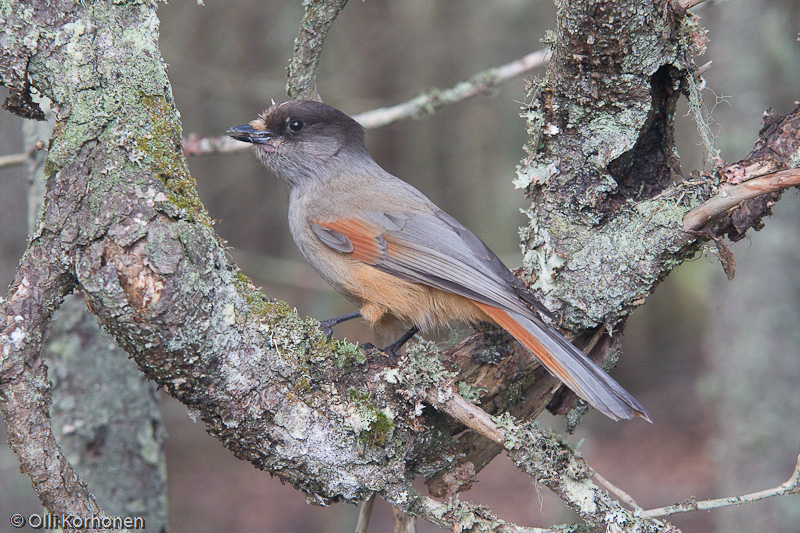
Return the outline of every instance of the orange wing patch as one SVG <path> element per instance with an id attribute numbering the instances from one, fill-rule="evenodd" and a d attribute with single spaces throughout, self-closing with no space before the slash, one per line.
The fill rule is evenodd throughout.
<path id="1" fill-rule="evenodd" d="M 378 264 L 387 258 L 387 243 L 381 232 L 367 223 L 358 219 L 351 218 L 349 219 L 339 219 L 332 221 L 311 221 L 324 228 L 336 232 L 346 237 L 352 245 L 352 250 L 348 255 L 354 259 L 369 264 Z"/>

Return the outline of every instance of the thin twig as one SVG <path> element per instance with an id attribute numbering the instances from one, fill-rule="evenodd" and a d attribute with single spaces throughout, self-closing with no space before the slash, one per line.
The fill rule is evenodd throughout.
<path id="1" fill-rule="evenodd" d="M 549 50 L 539 50 L 504 65 L 480 72 L 448 89 L 432 89 L 407 101 L 390 107 L 380 108 L 364 112 L 353 117 L 367 129 L 379 128 L 399 121 L 430 114 L 443 107 L 459 103 L 477 96 L 487 94 L 492 90 L 509 81 L 542 66 L 549 60 L 550 54 Z M 202 137 L 192 134 L 184 139 L 184 154 L 192 156 L 243 152 L 250 148 L 249 144 L 236 141 L 226 136 L 216 136 Z M 316 64 L 313 68 L 313 79 L 309 69 L 308 74 L 301 74 L 301 64 L 305 70 L 313 67 L 305 61 L 319 61 L 319 53 L 313 58 L 307 57 L 310 53 L 297 58 L 297 53 L 290 66 L 290 80 L 294 79 L 287 91 L 290 97 L 299 97 L 319 99 L 316 89 Z M 28 154 L 20 153 L 0 157 L 0 168 L 21 165 L 27 160 Z M 321 43 L 324 38 L 318 31 L 312 35 Z M 298 40 L 305 34 L 305 17 Z M 334 21 L 326 19 L 328 26 Z M 347 0 L 340 2 L 342 8 Z"/>
<path id="2" fill-rule="evenodd" d="M 595 471 L 593 476 L 596 481 L 612 494 L 635 510 L 642 510 L 642 507 L 638 505 L 636 501 L 626 492 L 609 481 L 596 471 Z"/>
<path id="3" fill-rule="evenodd" d="M 183 140 L 185 155 L 206 155 L 222 153 L 229 153 L 245 151 L 252 146 L 227 136 L 213 137 L 201 137 L 195 134 L 191 134 Z"/>
<path id="4" fill-rule="evenodd" d="M 707 0 L 679 0 L 678 4 L 685 10 L 687 10 L 698 5 Z"/>
<path id="5" fill-rule="evenodd" d="M 550 52 L 546 50 L 539 50 L 502 66 L 481 72 L 449 89 L 442 90 L 432 89 L 406 102 L 391 107 L 375 109 L 352 117 L 366 128 L 375 128 L 406 119 L 432 113 L 442 107 L 460 102 L 479 95 L 485 94 L 503 83 L 544 65 L 550 56 Z"/>
<path id="6" fill-rule="evenodd" d="M 505 433 L 507 455 L 518 469 L 551 490 L 592 527 L 601 531 L 621 531 L 620 525 L 624 524 L 627 531 L 648 531 L 654 533 L 678 532 L 673 525 L 655 519 L 644 517 L 636 510 L 631 511 L 625 508 L 606 491 L 599 488 L 592 480 L 594 472 L 584 459 L 576 455 L 572 447 L 564 443 L 555 435 L 531 422 L 520 422 L 505 414 L 499 423 Z"/>
<path id="7" fill-rule="evenodd" d="M 416 533 L 416 517 L 413 515 L 408 513 L 403 509 L 397 507 L 393 507 L 393 516 L 394 522 L 393 533 Z"/>
<path id="8" fill-rule="evenodd" d="M 683 232 L 695 232 L 700 230 L 711 220 L 723 214 L 730 209 L 745 201 L 767 193 L 779 191 L 791 187 L 800 186 L 800 169 L 795 168 L 776 172 L 752 179 L 739 184 L 727 187 L 718 194 L 696 208 L 687 213 L 683 220 Z"/>
<path id="9" fill-rule="evenodd" d="M 548 50 L 539 50 L 507 64 L 475 74 L 469 80 L 461 82 L 451 88 L 443 90 L 433 89 L 410 100 L 390 107 L 374 109 L 354 116 L 355 119 L 368 129 L 378 128 L 395 122 L 430 114 L 443 107 L 455 104 L 480 95 L 486 94 L 491 90 L 513 79 L 545 64 L 549 57 Z M 223 137 L 201 137 L 191 134 L 184 142 L 185 155 L 206 155 L 220 153 L 232 153 L 246 151 L 251 145 Z"/>
<path id="10" fill-rule="evenodd" d="M 678 513 L 700 510 L 708 510 L 750 503 L 772 497 L 800 493 L 800 455 L 798 455 L 794 471 L 787 481 L 774 488 L 738 496 L 696 502 L 692 499 L 675 505 L 643 511 L 640 516 L 647 518 L 652 518 L 665 516 Z"/>
<path id="11" fill-rule="evenodd" d="M 10 167 L 17 166 L 24 164 L 31 156 L 27 153 L 18 153 L 16 154 L 12 154 L 0 156 L 0 168 Z"/>
<path id="12" fill-rule="evenodd" d="M 461 531 L 460 526 L 466 523 L 472 524 L 472 531 L 492 531 L 506 533 L 554 533 L 554 529 L 546 528 L 526 527 L 506 522 L 493 515 L 491 511 L 482 506 L 477 506 L 467 501 L 455 499 L 445 503 L 436 500 L 421 493 L 412 485 L 405 485 L 383 493 L 384 498 L 395 507 L 438 525 L 453 527 L 453 531 Z"/>
<path id="13" fill-rule="evenodd" d="M 359 511 L 358 521 L 355 529 L 355 533 L 367 533 L 368 527 L 375 501 L 375 494 L 373 493 L 370 497 L 361 504 Z"/>

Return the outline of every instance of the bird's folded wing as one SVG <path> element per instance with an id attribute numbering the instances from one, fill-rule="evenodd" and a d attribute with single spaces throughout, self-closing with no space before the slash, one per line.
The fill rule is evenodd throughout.
<path id="1" fill-rule="evenodd" d="M 473 233 L 442 211 L 429 214 L 396 214 L 380 212 L 362 212 L 362 216 L 333 220 L 312 220 L 312 229 L 324 244 L 355 259 L 407 280 L 417 282 L 466 297 L 476 301 L 526 315 L 540 322 L 540 317 L 526 306 L 520 298 L 543 314 L 549 315 L 548 311 L 532 296 L 493 252 Z"/>

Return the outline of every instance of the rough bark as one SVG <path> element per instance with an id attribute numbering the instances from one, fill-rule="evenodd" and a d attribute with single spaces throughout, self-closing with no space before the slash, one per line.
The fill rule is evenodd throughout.
<path id="1" fill-rule="evenodd" d="M 739 162 L 721 166 L 715 174 L 697 173 L 680 182 L 672 182 L 678 168 L 672 136 L 676 100 L 683 94 L 692 99 L 693 46 L 702 42 L 702 29 L 685 13 L 674 14 L 664 5 L 651 5 L 646 12 L 632 4 L 604 2 L 561 3 L 553 45 L 554 53 L 546 79 L 532 84 L 525 116 L 531 140 L 516 181 L 532 198 L 529 227 L 524 230 L 525 264 L 542 299 L 562 318 L 562 325 L 576 331 L 578 346 L 593 345 L 589 357 L 613 363 L 619 354 L 619 340 L 629 313 L 644 302 L 660 281 L 685 259 L 694 255 L 708 239 L 715 242 L 724 268 L 732 276 L 733 260 L 721 238 L 726 235 L 737 240 L 751 227 L 761 228 L 761 221 L 780 196 L 780 190 L 749 200 L 686 232 L 683 218 L 732 184 L 798 166 L 800 152 L 799 107 L 783 117 L 767 116 L 754 150 Z M 462 459 L 452 466 L 454 472 L 469 462 L 479 471 L 501 448 L 479 435 L 466 435 L 459 443 Z M 533 379 L 523 390 L 529 401 L 509 411 L 520 418 L 535 417 L 544 405 L 529 400 L 541 395 L 549 399 L 554 382 Z M 553 411 L 568 414 L 576 396 L 562 386 L 548 406 Z M 442 471 L 428 481 L 432 494 L 441 495 L 453 490 L 453 477 Z M 515 380 L 531 376 L 522 369 L 516 369 Z M 469 369 L 469 364 L 459 360 L 460 368 Z M 621 20 L 626 31 L 616 31 Z"/>
<path id="2" fill-rule="evenodd" d="M 643 5 L 637 2 L 588 2 L 560 5 L 553 55 L 546 80 L 532 88 L 526 117 L 532 137 L 526 164 L 519 172 L 517 185 L 526 186 L 532 198 L 531 221 L 526 239 L 526 266 L 539 274 L 535 284 L 553 308 L 560 311 L 565 324 L 577 330 L 601 326 L 612 327 L 686 254 L 686 239 L 678 225 L 688 205 L 653 199 L 672 184 L 675 165 L 672 134 L 675 105 L 690 68 L 679 38 L 680 24 L 664 3 Z"/>
<path id="3" fill-rule="evenodd" d="M 81 295 L 70 295 L 54 316 L 43 351 L 53 382 L 53 401 L 50 411 L 54 435 L 72 464 L 79 470 L 104 510 L 111 516 L 141 516 L 149 530 L 167 531 L 166 482 L 166 467 L 163 446 L 166 435 L 162 425 L 155 384 L 147 380 L 114 340 L 100 330 L 96 320 L 89 312 Z M 41 212 L 45 189 L 44 173 L 45 152 L 36 152 L 36 144 L 49 137 L 54 123 L 51 114 L 47 121 L 28 121 L 24 126 L 25 143 L 35 156 L 29 160 L 29 193 L 28 197 L 29 227 L 32 231 Z"/>
<path id="4" fill-rule="evenodd" d="M 180 124 L 157 45 L 158 23 L 153 2 L 130 4 L 55 2 L 37 7 L 5 0 L 0 9 L 8 28 L 0 61 L 0 81 L 13 91 L 8 108 L 30 117 L 37 114 L 28 97 L 31 84 L 58 105 L 57 124 L 49 147 L 45 209 L 7 297 L 0 303 L 2 411 L 9 429 L 9 440 L 46 507 L 57 512 L 98 513 L 97 504 L 65 459 L 52 436 L 48 417 L 49 385 L 40 355 L 47 322 L 65 294 L 80 288 L 91 311 L 148 376 L 189 407 L 234 454 L 304 491 L 312 502 L 361 501 L 377 491 L 405 511 L 446 525 L 481 518 L 481 524 L 496 524 L 490 514 L 458 503 L 436 506 L 416 493 L 408 482 L 416 472 L 429 476 L 480 445 L 453 438 L 458 429 L 434 413 L 424 419 L 417 390 L 458 380 L 436 358 L 410 357 L 401 370 L 404 380 L 387 379 L 385 357 L 365 358 L 356 347 L 325 338 L 314 321 L 302 321 L 287 305 L 262 296 L 229 260 L 198 198 L 182 153 Z M 538 275 L 533 286 L 600 360 L 615 352 L 624 317 L 646 297 L 671 269 L 696 250 L 702 237 L 682 231 L 683 215 L 715 192 L 715 179 L 672 186 L 672 123 L 675 101 L 690 81 L 691 65 L 685 56 L 693 27 L 662 3 L 590 1 L 559 4 L 558 26 L 553 38 L 554 58 L 545 81 L 532 88 L 526 116 L 533 141 L 517 181 L 532 195 L 531 225 L 525 236 L 527 268 Z M 528 397 L 520 416 L 537 413 L 550 396 L 555 382 L 536 378 L 538 368 L 511 360 L 503 363 L 515 374 L 477 381 L 498 369 L 485 361 L 459 365 L 469 383 L 492 383 L 480 400 L 499 411 Z M 538 464 L 534 451 L 508 444 L 520 468 L 558 491 L 593 527 L 612 528 L 635 519 L 620 508 L 606 514 L 582 503 L 573 489 L 586 479 L 582 468 L 559 481 L 558 463 Z M 497 344 L 490 331 L 488 340 L 474 338 L 445 357 L 445 362 L 462 359 L 477 343 Z M 526 435 L 548 449 L 547 437 L 525 426 Z M 795 166 L 799 158 L 776 154 L 777 167 Z M 510 401 L 504 387 L 521 379 L 520 394 Z M 784 139 L 789 154 L 797 154 L 798 135 Z M 564 394 L 552 407 L 562 411 L 573 402 Z M 603 328 L 616 335 L 591 342 Z M 643 531 L 669 527 L 642 521 Z M 593 502 L 608 497 L 592 490 Z"/>
<path id="5" fill-rule="evenodd" d="M 534 285 L 548 306 L 562 318 L 562 325 L 578 332 L 601 327 L 611 332 L 620 332 L 629 313 L 644 302 L 660 281 L 685 259 L 693 255 L 706 241 L 730 232 L 722 226 L 702 234 L 684 232 L 682 221 L 686 214 L 716 193 L 725 180 L 727 166 L 714 174 L 701 173 L 679 183 L 672 183 L 678 167 L 674 153 L 673 126 L 676 100 L 684 93 L 696 107 L 692 55 L 700 50 L 705 35 L 690 14 L 674 13 L 666 3 L 643 6 L 637 2 L 561 3 L 552 59 L 545 82 L 533 85 L 526 115 L 531 136 L 528 154 L 515 182 L 525 187 L 533 200 L 529 215 L 532 220 L 524 235 L 526 268 L 537 275 Z M 791 125 L 783 128 L 767 125 L 753 152 L 739 164 L 746 164 L 754 158 L 773 171 L 798 166 L 797 108 L 789 116 L 768 121 Z M 734 211 L 733 216 L 748 213 L 736 231 L 745 232 L 769 212 L 770 201 L 757 199 Z M 762 146 L 780 146 L 780 150 L 764 150 Z"/>
<path id="6" fill-rule="evenodd" d="M 48 415 L 46 369 L 39 356 L 50 313 L 75 286 L 84 292 L 89 307 L 150 378 L 192 408 L 209 426 L 209 430 L 237 455 L 305 490 L 314 501 L 360 500 L 391 483 L 405 483 L 405 455 L 418 438 L 414 432 L 398 430 L 387 446 L 375 446 L 386 441 L 397 423 L 366 393 L 364 372 L 345 372 L 340 366 L 360 368 L 353 347 L 325 339 L 314 322 L 304 323 L 283 303 L 270 301 L 257 292 L 229 261 L 197 197 L 181 151 L 181 129 L 157 45 L 158 22 L 154 4 L 56 3 L 36 10 L 9 3 L 2 7 L 17 56 L 3 61 L 26 65 L 28 78 L 59 107 L 46 167 L 48 179 L 44 213 L 8 295 L 2 303 L 3 351 L 1 382 L 7 401 L 1 402 L 12 444 L 47 508 L 80 514 L 99 511 L 51 437 Z M 60 480 L 46 454 L 63 464 L 65 483 Z M 13 73 L 2 81 L 12 87 L 18 82 Z"/>

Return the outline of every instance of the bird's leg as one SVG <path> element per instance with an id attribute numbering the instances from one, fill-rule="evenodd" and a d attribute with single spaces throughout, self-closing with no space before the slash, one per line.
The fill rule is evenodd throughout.
<path id="1" fill-rule="evenodd" d="M 353 319 L 358 318 L 362 316 L 360 310 L 358 310 L 351 313 L 343 315 L 319 322 L 321 328 L 328 338 L 331 338 L 333 331 L 333 327 L 343 322 Z"/>
<path id="2" fill-rule="evenodd" d="M 382 350 L 385 353 L 390 357 L 395 364 L 398 357 L 397 351 L 409 340 L 421 330 L 418 326 L 414 325 L 407 331 L 397 340 Z"/>

